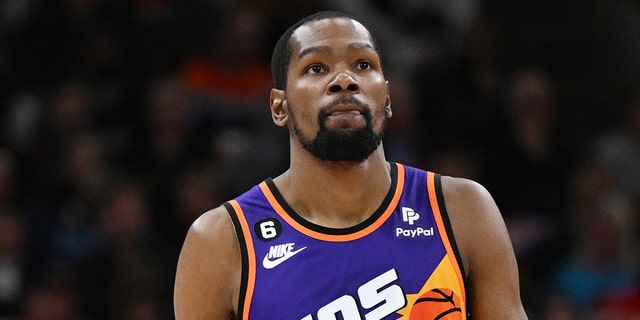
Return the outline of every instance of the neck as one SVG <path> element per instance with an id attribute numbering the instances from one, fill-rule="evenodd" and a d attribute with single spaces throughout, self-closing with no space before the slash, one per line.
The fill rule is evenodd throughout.
<path id="1" fill-rule="evenodd" d="M 391 183 L 389 164 L 385 159 L 382 144 L 366 161 L 356 163 L 348 162 L 332 162 L 319 160 L 303 149 L 303 154 L 292 155 L 290 169 L 274 180 L 276 185 L 289 205 L 301 216 L 313 223 L 331 228 L 344 228 L 353 226 L 365 220 L 376 211 L 389 191 Z"/>

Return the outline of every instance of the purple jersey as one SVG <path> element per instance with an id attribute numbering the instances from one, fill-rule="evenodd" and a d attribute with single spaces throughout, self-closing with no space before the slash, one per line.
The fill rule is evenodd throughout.
<path id="1" fill-rule="evenodd" d="M 242 275 L 238 319 L 292 319 L 296 320 L 359 319 L 467 319 L 464 272 L 444 205 L 439 175 L 396 163 L 391 163 L 392 184 L 389 192 L 379 208 L 365 221 L 353 227 L 341 229 L 323 227 L 309 222 L 298 215 L 286 202 L 271 179 L 266 180 L 234 200 L 225 204 L 235 226 L 241 250 L 242 262 Z"/>

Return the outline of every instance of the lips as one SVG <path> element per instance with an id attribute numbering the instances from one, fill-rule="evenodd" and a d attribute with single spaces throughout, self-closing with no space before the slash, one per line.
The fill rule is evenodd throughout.
<path id="1" fill-rule="evenodd" d="M 363 115 L 365 107 L 361 105 L 358 101 L 354 99 L 350 99 L 348 102 L 340 101 L 332 106 L 327 113 L 329 116 L 344 115 Z"/>
<path id="2" fill-rule="evenodd" d="M 334 110 L 329 113 L 329 116 L 345 115 L 349 114 L 350 115 L 362 115 L 362 112 L 358 110 Z"/>

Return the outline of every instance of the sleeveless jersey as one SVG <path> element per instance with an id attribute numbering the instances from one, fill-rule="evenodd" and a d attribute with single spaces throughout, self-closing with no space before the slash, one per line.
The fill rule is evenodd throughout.
<path id="1" fill-rule="evenodd" d="M 391 188 L 378 210 L 367 220 L 353 227 L 340 229 L 323 227 L 309 222 L 297 214 L 286 202 L 271 179 L 266 180 L 232 201 L 225 203 L 235 227 L 241 249 L 242 269 L 241 288 L 237 319 L 249 320 L 282 319 L 309 320 L 346 319 L 467 319 L 467 314 L 464 272 L 444 204 L 439 175 L 396 163 L 391 163 Z"/>

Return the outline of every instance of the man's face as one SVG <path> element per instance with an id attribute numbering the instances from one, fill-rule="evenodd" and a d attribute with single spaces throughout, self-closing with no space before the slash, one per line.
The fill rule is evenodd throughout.
<path id="1" fill-rule="evenodd" d="M 385 107 L 389 105 L 388 86 L 383 74 L 379 56 L 375 50 L 368 31 L 359 23 L 347 18 L 334 18 L 310 22 L 297 29 L 292 36 L 292 53 L 285 92 L 286 105 L 289 116 L 289 128 L 304 148 L 322 160 L 335 161 L 363 161 L 379 147 L 387 117 L 391 116 L 391 112 L 385 112 Z"/>

